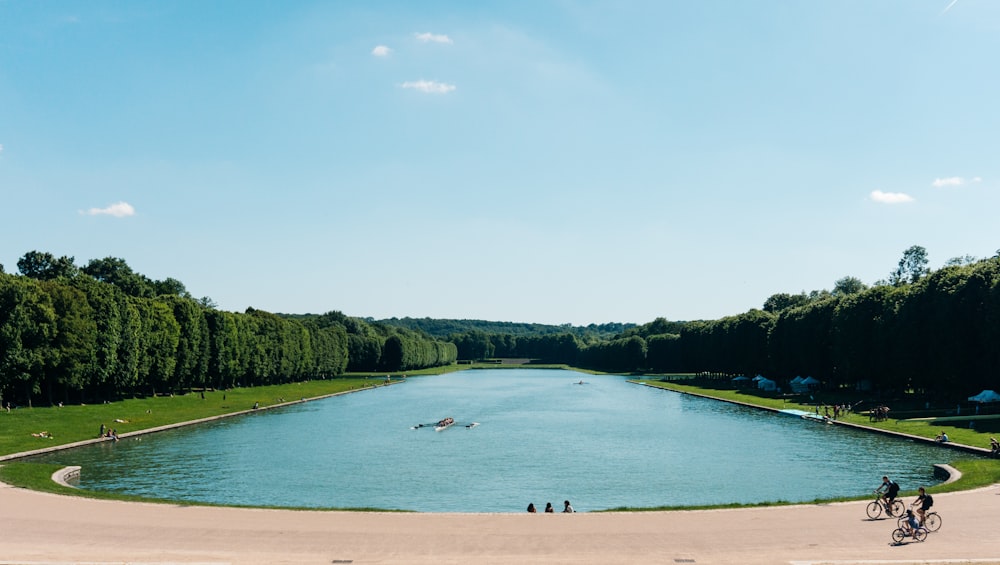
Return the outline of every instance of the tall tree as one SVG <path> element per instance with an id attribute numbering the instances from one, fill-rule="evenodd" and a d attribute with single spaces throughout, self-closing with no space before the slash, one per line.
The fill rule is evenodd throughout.
<path id="1" fill-rule="evenodd" d="M 903 284 L 916 282 L 925 275 L 929 273 L 929 269 L 927 265 L 929 261 L 927 252 L 925 248 L 921 246 L 914 245 L 905 251 L 896 268 L 889 276 L 889 282 L 894 286 L 899 286 Z"/>

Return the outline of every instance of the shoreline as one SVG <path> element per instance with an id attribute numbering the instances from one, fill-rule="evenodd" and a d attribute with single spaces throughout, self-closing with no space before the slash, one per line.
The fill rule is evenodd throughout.
<path id="1" fill-rule="evenodd" d="M 158 426 L 119 434 L 117 439 L 126 439 L 204 423 L 276 409 L 298 404 L 349 394 L 359 393 L 397 384 L 402 381 L 395 381 L 387 383 L 368 386 L 362 388 L 343 391 L 289 401 L 202 418 Z M 7 461 L 14 461 L 30 457 L 115 440 L 105 437 L 97 437 L 95 438 L 41 448 L 28 451 L 4 455 L 0 455 L 0 464 Z"/>
<path id="2" fill-rule="evenodd" d="M 377 384 L 357 389 L 347 390 L 218 415 L 123 433 L 119 437 L 123 439 L 254 413 L 337 396 L 372 390 L 406 381 L 394 381 L 389 383 Z M 770 501 L 742 504 L 695 505 L 675 507 L 665 507 L 611 508 L 593 511 L 602 513 L 679 511 L 711 509 L 756 508 L 816 503 L 828 504 L 861 499 L 862 497 L 835 497 L 835 498 L 796 503 L 780 503 L 774 504 Z M 978 454 L 989 454 L 988 450 L 955 443 L 941 444 L 928 438 L 846 422 L 827 419 L 825 423 L 845 426 L 862 431 L 879 433 L 903 439 L 908 439 Z M 781 409 L 684 390 L 678 390 L 632 379 L 625 379 L 628 383 L 711 400 L 724 402 L 774 413 L 785 413 Z M 42 454 L 94 444 L 110 440 L 105 437 L 86 440 L 24 452 L 0 456 L 0 466 L 6 461 L 12 461 Z M 65 467 L 55 471 L 50 478 L 56 484 L 76 490 L 77 494 L 66 493 L 65 496 L 77 496 L 99 500 L 115 500 L 91 495 L 94 491 L 90 491 L 73 486 L 68 479 L 79 475 L 80 467 Z M 933 486 L 940 486 L 956 482 L 963 474 L 949 463 L 933 464 L 935 475 L 942 480 Z M 276 506 L 265 507 L 260 509 L 333 512 L 357 511 L 353 509 L 331 508 L 295 508 Z M 203 505 L 197 502 L 150 499 L 121 500 L 128 503 Z M 398 510 L 371 508 L 371 512 L 398 512 Z M 242 508 L 248 507 L 209 504 L 203 506 Z M 814 421 L 809 424 L 823 423 Z"/>
<path id="3" fill-rule="evenodd" d="M 808 565 L 888 562 L 939 565 L 959 563 L 1000 564 L 1000 539 L 993 526 L 1000 515 L 1000 483 L 976 489 L 936 494 L 934 509 L 943 516 L 944 526 L 924 542 L 892 543 L 891 535 L 896 519 L 868 519 L 864 511 L 869 500 L 756 507 L 647 511 L 586 512 L 573 514 L 483 513 L 406 513 L 223 507 L 106 500 L 28 490 L 0 483 L 0 565 L 48 565 L 132 563 L 220 565 L 224 564 L 259 565 L 278 563 L 289 565 L 350 564 L 414 565 L 531 563 L 540 565 L 629 563 L 642 564 L 678 563 L 763 565 L 777 563 Z"/>
<path id="4" fill-rule="evenodd" d="M 867 432 L 871 432 L 925 443 L 948 449 L 984 456 L 989 456 L 991 452 L 989 449 L 949 441 L 945 443 L 938 442 L 933 439 L 921 436 L 888 430 L 827 418 L 824 423 L 847 427 Z M 721 398 L 715 396 L 688 391 L 677 390 L 658 386 L 637 380 L 629 379 L 627 382 L 656 389 L 718 401 L 781 414 L 782 410 L 774 408 L 736 400 Z"/>
<path id="5" fill-rule="evenodd" d="M 927 565 L 951 563 L 1000 563 L 1000 538 L 995 532 L 996 517 L 1000 517 L 1000 485 L 936 495 L 934 508 L 943 518 L 943 527 L 922 543 L 909 541 L 896 545 L 891 538 L 896 519 L 867 519 L 864 501 L 753 508 L 566 514 L 453 514 L 304 511 L 130 503 L 42 493 L 0 483 L 0 565 L 47 565 L 133 563 L 160 564 L 312 564 L 335 563 L 399 565 L 536 563 L 541 565 L 626 563 L 773 564 L 921 563 Z"/>

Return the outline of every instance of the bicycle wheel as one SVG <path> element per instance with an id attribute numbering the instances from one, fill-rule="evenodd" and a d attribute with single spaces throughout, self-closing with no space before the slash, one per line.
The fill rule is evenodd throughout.
<path id="1" fill-rule="evenodd" d="M 935 512 L 931 512 L 926 514 L 925 521 L 924 525 L 929 531 L 934 532 L 938 531 L 941 527 L 942 521 L 939 515 Z"/>
<path id="2" fill-rule="evenodd" d="M 928 535 L 928 531 L 922 527 L 916 529 L 913 534 L 914 539 L 919 542 L 924 541 Z"/>
<path id="3" fill-rule="evenodd" d="M 902 543 L 903 539 L 906 537 L 906 533 L 901 529 L 897 528 L 892 532 L 892 536 L 893 540 L 897 543 Z"/>
<path id="4" fill-rule="evenodd" d="M 897 499 L 893 501 L 891 506 L 891 510 L 894 515 L 899 516 L 903 515 L 905 512 L 905 506 L 901 500 Z"/>
<path id="5" fill-rule="evenodd" d="M 867 514 L 871 519 L 875 519 L 880 516 L 882 511 L 882 507 L 880 503 L 876 502 L 872 502 L 867 505 L 866 510 Z"/>

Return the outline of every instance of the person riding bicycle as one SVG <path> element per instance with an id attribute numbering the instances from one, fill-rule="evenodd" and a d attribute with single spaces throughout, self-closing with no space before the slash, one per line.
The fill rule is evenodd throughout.
<path id="1" fill-rule="evenodd" d="M 879 494 L 884 488 L 885 490 L 882 498 L 886 506 L 887 515 L 892 515 L 892 504 L 896 497 L 900 489 L 899 485 L 895 481 L 891 481 L 887 476 L 882 476 L 882 484 L 874 491 Z"/>
<path id="2" fill-rule="evenodd" d="M 926 517 L 927 510 L 933 505 L 933 500 L 932 496 L 926 493 L 924 487 L 920 487 L 918 490 L 919 494 L 915 501 L 910 506 L 911 508 L 919 503 L 919 508 L 917 508 L 916 512 L 919 517 L 920 526 L 924 524 Z"/>
<path id="3" fill-rule="evenodd" d="M 912 536 L 921 526 L 921 523 L 920 523 L 912 510 L 909 509 L 906 511 L 907 515 L 906 520 L 903 522 L 902 527 L 905 533 Z"/>

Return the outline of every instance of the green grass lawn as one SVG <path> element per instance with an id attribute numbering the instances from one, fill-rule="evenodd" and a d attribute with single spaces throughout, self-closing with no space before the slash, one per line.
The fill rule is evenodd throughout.
<path id="1" fill-rule="evenodd" d="M 199 392 L 177 395 L 124 400 L 104 404 L 45 407 L 20 407 L 8 412 L 0 409 L 0 455 L 19 453 L 96 438 L 102 425 L 109 429 L 115 429 L 120 434 L 249 410 L 256 402 L 262 408 L 285 402 L 377 386 L 383 383 L 385 374 L 373 378 L 357 375 L 349 377 L 272 386 L 232 389 L 225 391 L 206 391 L 203 398 Z"/>

